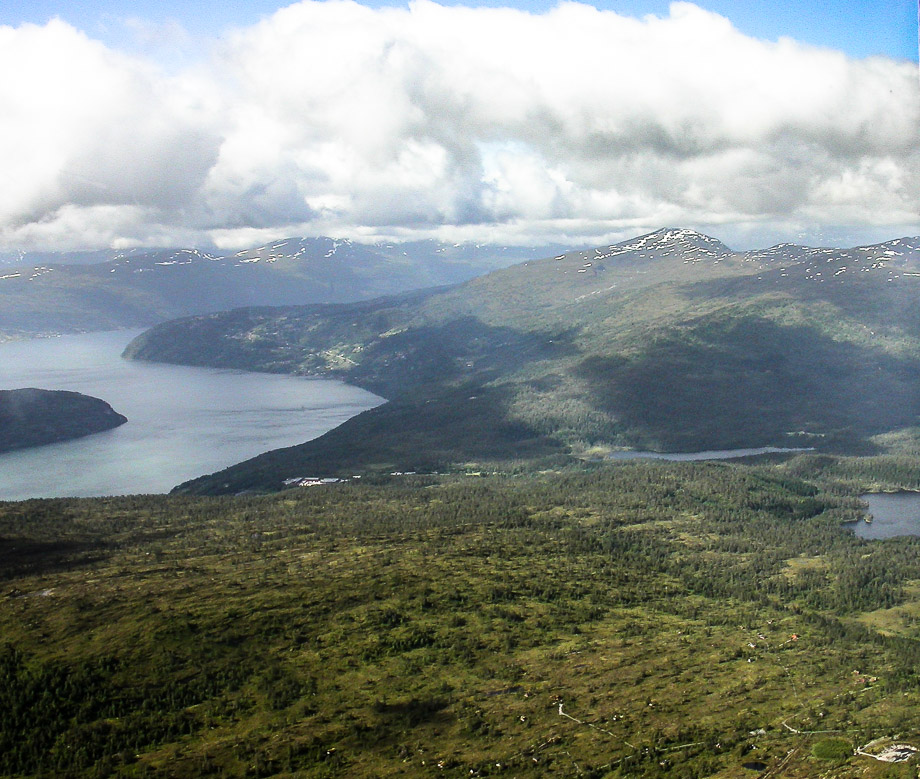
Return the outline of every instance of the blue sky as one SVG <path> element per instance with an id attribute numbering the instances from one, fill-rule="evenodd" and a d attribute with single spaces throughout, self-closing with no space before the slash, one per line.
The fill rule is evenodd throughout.
<path id="1" fill-rule="evenodd" d="M 854 245 L 920 233 L 920 84 L 917 65 L 917 8 L 912 0 L 807 0 L 778 4 L 756 0 L 537 2 L 414 0 L 411 5 L 310 0 L 284 6 L 259 0 L 56 2 L 52 0 L 0 0 L 0 169 L 13 185 L 0 189 L 0 249 L 56 249 L 143 246 L 242 247 L 293 235 L 324 235 L 366 241 L 432 239 L 497 243 L 599 245 L 667 226 L 696 228 L 741 249 L 779 242 Z"/>
<path id="2" fill-rule="evenodd" d="M 740 31 L 753 37 L 775 40 L 782 36 L 789 36 L 806 43 L 839 49 L 855 57 L 881 55 L 918 61 L 917 4 L 911 0 L 806 0 L 778 3 L 761 0 L 706 0 L 697 4 L 729 18 Z M 159 24 L 176 21 L 192 36 L 199 39 L 217 36 L 227 27 L 248 26 L 286 4 L 275 0 L 98 0 L 92 2 L 63 2 L 59 0 L 5 0 L 0 5 L 0 23 L 15 26 L 23 22 L 43 23 L 56 15 L 93 36 L 115 45 L 132 46 L 123 24 L 124 19 L 138 18 Z M 669 3 L 665 0 L 598 0 L 591 5 L 626 15 L 641 17 L 647 14 L 667 15 Z M 526 2 L 519 0 L 443 0 L 442 5 L 507 6 L 533 11 L 543 11 L 557 4 L 549 0 Z M 370 7 L 401 5 L 393 2 L 363 2 Z"/>

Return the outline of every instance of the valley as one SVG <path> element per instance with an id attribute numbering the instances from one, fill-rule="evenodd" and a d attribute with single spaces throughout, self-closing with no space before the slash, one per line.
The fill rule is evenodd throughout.
<path id="1" fill-rule="evenodd" d="M 917 10 L 908 2 L 776 4 L 695 0 L 308 0 L 236 2 L 0 2 L 0 400 L 0 779 L 920 779 L 920 109 Z"/>

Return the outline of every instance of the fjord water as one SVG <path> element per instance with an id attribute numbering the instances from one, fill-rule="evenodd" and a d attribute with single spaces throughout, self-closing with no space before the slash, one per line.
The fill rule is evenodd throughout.
<path id="1" fill-rule="evenodd" d="M 360 412 L 383 402 L 380 397 L 338 381 L 126 361 L 119 355 L 138 330 L 75 335 L 0 344 L 0 389 L 31 387 L 74 390 L 103 399 L 130 420 L 121 427 L 84 438 L 0 455 L 0 500 L 18 500 L 35 497 L 91 496 L 166 492 L 183 481 L 218 470 L 268 450 L 289 446 L 317 437 Z"/>

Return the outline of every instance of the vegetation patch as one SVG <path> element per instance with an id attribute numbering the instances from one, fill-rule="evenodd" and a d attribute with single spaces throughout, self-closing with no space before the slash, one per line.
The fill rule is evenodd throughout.
<path id="1" fill-rule="evenodd" d="M 819 760 L 836 761 L 841 761 L 846 759 L 853 754 L 854 750 L 852 743 L 842 738 L 826 738 L 815 743 L 812 747 L 812 755 Z"/>
<path id="2" fill-rule="evenodd" d="M 30 550 L 29 566 L 5 569 L 0 604 L 0 774 L 30 776 L 396 776 L 585 775 L 611 777 L 735 776 L 745 763 L 763 763 L 789 777 L 810 777 L 828 742 L 867 743 L 888 732 L 919 741 L 915 712 L 920 699 L 920 632 L 909 624 L 894 638 L 860 624 L 859 615 L 884 608 L 913 608 L 919 560 L 915 547 L 862 541 L 840 526 L 861 507 L 834 482 L 790 477 L 785 466 L 634 462 L 537 475 L 466 477 L 408 476 L 377 485 L 359 482 L 240 498 L 140 497 L 0 503 L 0 537 Z M 865 776 L 881 776 L 890 765 L 841 754 L 821 762 L 826 776 L 844 778 L 859 759 Z M 787 574 L 801 554 L 820 561 L 819 576 Z"/>

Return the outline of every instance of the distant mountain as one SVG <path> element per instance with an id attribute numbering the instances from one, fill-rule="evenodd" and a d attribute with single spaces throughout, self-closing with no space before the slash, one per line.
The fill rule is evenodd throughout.
<path id="1" fill-rule="evenodd" d="M 26 388 L 11 390 L 0 390 L 0 452 L 49 444 L 81 437 L 111 429 L 127 422 L 127 418 L 113 410 L 109 404 L 99 399 L 75 392 Z"/>
<path id="2" fill-rule="evenodd" d="M 44 251 L 0 251 L 0 267 L 7 266 L 19 266 L 26 267 L 53 264 L 97 264 L 107 262 L 130 253 L 142 253 L 146 250 L 121 250 L 103 249 L 86 251 L 68 252 Z"/>
<path id="3" fill-rule="evenodd" d="M 714 239 L 690 230 L 665 229 L 614 245 L 560 254 L 499 270 L 450 289 L 348 305 L 239 310 L 171 322 L 152 329 L 129 346 L 128 355 L 150 360 L 335 376 L 383 395 L 392 402 L 364 413 L 313 442 L 256 459 L 190 485 L 189 489 L 209 491 L 273 488 L 294 475 L 360 470 L 442 468 L 467 463 L 535 463 L 598 455 L 617 447 L 680 451 L 773 445 L 867 452 L 873 435 L 920 424 L 920 237 L 844 250 L 781 245 L 758 251 L 735 252 Z"/>
<path id="4" fill-rule="evenodd" d="M 453 284 L 534 255 L 532 249 L 430 242 L 368 245 L 326 238 L 293 238 L 222 256 L 193 249 L 134 250 L 110 253 L 105 262 L 73 263 L 74 255 L 43 255 L 42 262 L 0 268 L 0 336 L 111 329 L 151 325 L 171 318 L 244 306 L 355 301 L 425 287 Z M 81 261 L 105 256 L 96 252 L 76 257 Z"/>

